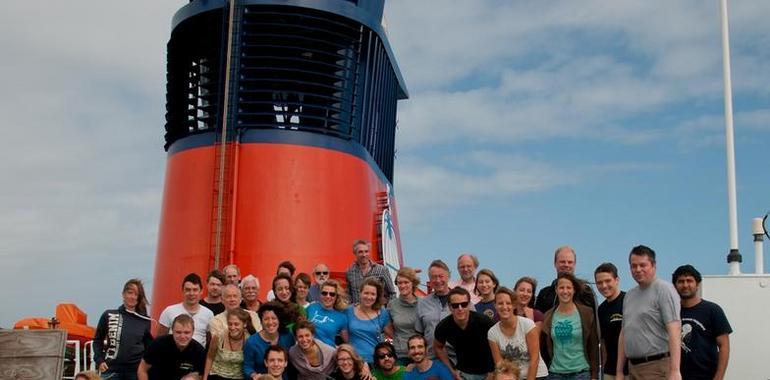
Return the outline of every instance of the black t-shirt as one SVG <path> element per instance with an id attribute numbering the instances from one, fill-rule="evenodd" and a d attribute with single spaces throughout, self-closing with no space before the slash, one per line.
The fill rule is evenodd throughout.
<path id="1" fill-rule="evenodd" d="M 615 376 L 616 372 L 619 334 L 622 328 L 623 314 L 623 303 L 625 292 L 621 291 L 619 295 L 612 301 L 603 301 L 598 308 L 598 315 L 603 343 L 607 353 L 607 358 L 604 364 L 604 374 Z M 624 368 L 624 374 L 628 375 L 628 364 Z"/>
<path id="2" fill-rule="evenodd" d="M 223 303 L 222 302 L 216 303 L 209 303 L 204 300 L 204 299 L 200 299 L 202 300 L 199 300 L 199 304 L 209 309 L 213 312 L 214 316 L 224 312 L 226 309 Z"/>
<path id="3" fill-rule="evenodd" d="M 173 339 L 173 335 L 169 334 L 160 337 L 151 343 L 144 355 L 143 360 L 152 367 L 148 370 L 149 380 L 163 380 L 178 379 L 187 374 L 193 372 L 197 372 L 203 375 L 204 369 L 206 352 L 202 345 L 195 340 L 191 340 L 187 347 L 180 352 Z"/>
<path id="4" fill-rule="evenodd" d="M 716 342 L 718 336 L 731 333 L 732 329 L 721 307 L 713 302 L 704 300 L 690 308 L 681 307 L 682 327 L 682 344 L 681 373 L 683 378 L 689 380 L 712 379 L 716 371 L 718 360 L 718 352 Z"/>
<path id="5" fill-rule="evenodd" d="M 543 288 L 537 295 L 534 308 L 541 311 L 543 314 L 558 305 L 558 298 L 556 294 L 556 286 L 557 280 L 554 280 L 551 285 Z M 575 301 L 584 305 L 593 310 L 596 304 L 593 291 L 586 281 L 579 279 L 578 280 L 582 285 L 582 290 L 579 296 Z"/>
<path id="6" fill-rule="evenodd" d="M 462 329 L 456 324 L 451 315 L 446 317 L 438 323 L 434 333 L 435 340 L 445 344 L 448 342 L 453 346 L 457 357 L 457 363 L 456 368 L 461 371 L 470 374 L 485 374 L 494 371 L 494 364 L 487 336 L 487 332 L 495 323 L 486 316 L 470 311 L 468 323 L 465 329 Z"/>

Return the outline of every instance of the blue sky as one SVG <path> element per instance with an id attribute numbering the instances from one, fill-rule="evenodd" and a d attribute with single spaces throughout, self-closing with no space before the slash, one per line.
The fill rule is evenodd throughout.
<path id="1" fill-rule="evenodd" d="M 548 283 L 553 276 L 552 254 L 557 245 L 570 244 L 578 251 L 578 275 L 589 276 L 597 264 L 610 260 L 620 266 L 623 287 L 631 287 L 625 258 L 632 245 L 647 244 L 659 253 L 659 274 L 666 279 L 677 265 L 690 262 L 707 274 L 726 274 L 725 256 L 729 248 L 728 235 L 723 103 L 718 1 L 691 0 L 665 3 L 586 1 L 449 1 L 445 3 L 387 0 L 386 13 L 390 39 L 412 97 L 399 105 L 395 183 L 406 264 L 423 268 L 436 257 L 453 264 L 459 251 L 473 251 L 509 285 L 525 273 Z M 151 283 L 165 160 L 163 149 L 165 50 L 171 16 L 185 1 L 104 2 L 92 0 L 72 3 L 5 2 L 0 5 L 0 113 L 4 114 L 0 169 L 6 185 L 0 191 L 0 302 L 0 327 L 28 315 L 51 316 L 55 302 L 72 301 L 85 308 L 93 323 L 104 308 L 118 305 L 121 284 L 135 275 Z M 746 272 L 754 270 L 749 220 L 770 211 L 767 145 L 770 141 L 770 44 L 770 2 L 737 0 L 730 2 L 740 245 Z"/>

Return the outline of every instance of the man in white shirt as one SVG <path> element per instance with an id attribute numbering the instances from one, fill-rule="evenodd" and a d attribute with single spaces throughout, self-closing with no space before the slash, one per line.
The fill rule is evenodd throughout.
<path id="1" fill-rule="evenodd" d="M 213 312 L 204 306 L 199 304 L 202 290 L 202 282 L 200 276 L 194 273 L 190 273 L 183 279 L 182 288 L 184 297 L 183 302 L 166 307 L 161 314 L 159 318 L 159 324 L 156 336 L 161 336 L 169 333 L 169 329 L 174 319 L 181 314 L 188 314 L 194 320 L 194 334 L 193 339 L 205 347 L 206 345 L 206 334 L 207 328 L 211 320 L 214 316 Z"/>

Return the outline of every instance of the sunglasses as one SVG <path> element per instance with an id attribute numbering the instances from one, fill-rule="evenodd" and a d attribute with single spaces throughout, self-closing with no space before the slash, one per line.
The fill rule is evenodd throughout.
<path id="1" fill-rule="evenodd" d="M 469 304 L 468 300 L 464 302 L 456 303 L 450 303 L 450 305 L 452 309 L 467 308 Z"/>
<path id="2" fill-rule="evenodd" d="M 337 295 L 337 293 L 336 292 L 322 291 L 321 290 L 321 295 L 324 296 L 329 296 L 333 297 Z"/>
<path id="3" fill-rule="evenodd" d="M 327 271 L 318 271 L 314 273 L 317 275 L 327 275 L 330 273 Z"/>
<path id="4" fill-rule="evenodd" d="M 379 354 L 377 355 L 377 359 L 381 360 L 387 358 L 394 358 L 395 356 L 391 353 L 382 353 L 384 354 Z"/>

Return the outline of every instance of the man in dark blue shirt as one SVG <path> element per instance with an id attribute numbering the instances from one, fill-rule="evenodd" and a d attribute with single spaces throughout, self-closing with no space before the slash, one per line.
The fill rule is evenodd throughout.
<path id="1" fill-rule="evenodd" d="M 682 347 L 681 366 L 681 372 L 683 380 L 720 380 L 724 378 L 729 358 L 729 335 L 732 329 L 723 311 L 719 305 L 701 298 L 699 294 L 699 289 L 702 278 L 700 273 L 691 265 L 684 265 L 677 268 L 672 275 L 672 281 L 681 298 Z"/>

